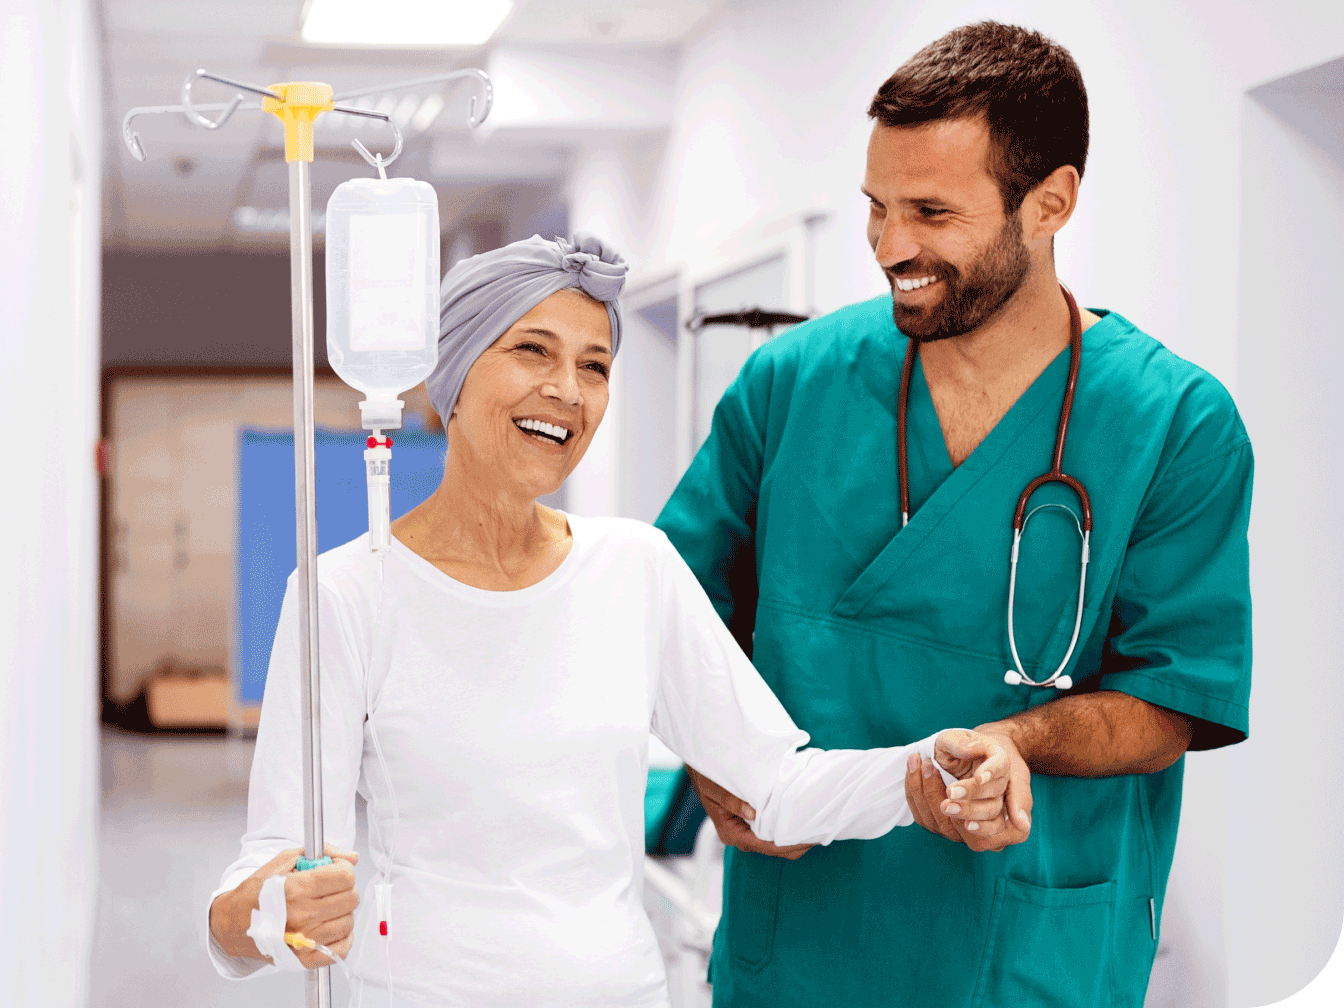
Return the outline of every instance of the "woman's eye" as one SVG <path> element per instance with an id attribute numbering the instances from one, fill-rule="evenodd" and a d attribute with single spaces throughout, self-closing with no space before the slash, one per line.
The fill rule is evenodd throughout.
<path id="1" fill-rule="evenodd" d="M 515 349 L 531 351 L 544 354 L 546 350 L 538 344 L 532 343 L 525 343 L 517 346 Z"/>
<path id="2" fill-rule="evenodd" d="M 604 377 L 607 377 L 609 373 L 608 368 L 603 364 L 599 362 L 591 362 L 584 367 Z"/>

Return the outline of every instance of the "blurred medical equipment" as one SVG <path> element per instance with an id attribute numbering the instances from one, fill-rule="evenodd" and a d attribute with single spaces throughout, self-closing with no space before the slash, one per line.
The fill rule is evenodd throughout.
<path id="1" fill-rule="evenodd" d="M 1058 424 L 1051 470 L 1031 481 L 1020 495 L 1013 521 L 1014 533 L 1010 559 L 1010 577 L 1007 610 L 1007 629 L 1015 669 L 1005 672 L 1004 681 L 1009 685 L 1052 686 L 1060 690 L 1071 689 L 1072 677 L 1061 674 L 1068 664 L 1077 644 L 1083 611 L 1092 517 L 1089 495 L 1079 480 L 1062 473 L 1062 461 L 1080 364 L 1082 331 L 1080 313 L 1070 291 L 1060 285 L 1070 312 L 1070 367 Z M 1026 675 L 1015 644 L 1014 617 L 1015 586 L 1020 542 L 1026 524 L 1036 512 L 1051 507 L 1061 508 L 1072 515 L 1081 540 L 1078 598 L 1072 639 L 1063 660 L 1050 676 L 1038 682 Z M 919 351 L 919 339 L 912 339 L 903 364 L 898 400 L 897 423 L 897 453 L 902 529 L 909 522 L 910 512 L 907 459 L 906 423 L 909 389 L 914 363 Z M 1030 498 L 1039 487 L 1052 482 L 1061 483 L 1073 490 L 1081 505 L 1083 516 L 1081 524 L 1074 512 L 1065 505 L 1052 503 L 1039 506 L 1023 516 Z"/>
<path id="2" fill-rule="evenodd" d="M 672 1008 L 709 1008 L 711 994 L 706 979 L 714 935 L 720 916 L 724 847 L 708 817 L 701 822 L 695 838 L 693 851 L 689 857 L 645 858 L 645 877 L 647 885 L 671 906 L 672 924 L 666 951 L 669 995 Z"/>
<path id="3" fill-rule="evenodd" d="M 773 336 L 775 326 L 797 324 L 808 320 L 808 316 L 782 311 L 766 311 L 759 306 L 734 312 L 711 314 L 698 313 L 686 322 L 686 328 L 693 333 L 697 333 L 706 326 L 715 325 L 741 325 L 753 329 L 765 329 L 767 337 Z"/>
<path id="4" fill-rule="evenodd" d="M 132 108 L 123 118 L 123 138 L 135 159 L 143 162 L 147 156 L 141 137 L 130 128 L 137 115 L 183 112 L 190 121 L 205 129 L 220 129 L 239 110 L 263 110 L 275 114 L 285 126 L 285 159 L 289 166 L 292 332 L 295 430 L 296 557 L 300 618 L 299 651 L 304 674 L 301 695 L 304 798 L 305 795 L 305 858 L 299 861 L 300 870 L 331 861 L 324 857 L 318 616 L 316 604 L 316 519 L 315 519 L 314 418 L 313 418 L 313 292 L 310 163 L 314 160 L 313 128 L 317 117 L 327 110 L 382 120 L 394 130 L 395 151 L 387 158 L 371 155 L 360 141 L 352 142 L 363 158 L 377 169 L 385 185 L 404 180 L 385 180 L 385 167 L 402 152 L 402 136 L 390 114 L 335 103 L 346 99 L 461 79 L 475 79 L 483 103 L 478 117 L 477 98 L 473 95 L 468 123 L 476 127 L 489 114 L 494 92 L 487 74 L 475 68 L 361 89 L 335 96 L 331 86 L 318 82 L 290 82 L 263 87 L 197 70 L 183 82 L 180 105 Z M 369 387 L 365 419 L 394 420 L 400 426 L 400 404 L 394 396 L 417 383 L 414 380 L 390 393 L 391 386 L 411 369 L 397 370 L 405 361 L 392 366 L 397 379 Z M 380 382 L 385 379 L 377 368 L 361 371 L 361 365 L 393 359 L 401 351 L 386 349 L 386 338 L 373 336 L 374 346 L 360 349 L 349 343 L 351 374 Z M 237 94 L 226 104 L 193 105 L 191 87 L 202 78 L 260 96 L 261 102 L 245 104 L 244 94 Z M 386 467 L 391 445 L 369 445 L 371 518 L 375 506 L 386 508 Z M 308 971 L 307 1002 L 309 1008 L 330 1008 L 332 1001 L 329 967 Z M 385 867 L 384 881 L 375 887 L 380 935 L 388 937 L 390 912 L 390 863 Z M 424 234 L 423 191 L 392 186 L 399 198 L 409 197 L 407 214 L 416 220 L 417 234 Z M 363 231 L 371 243 L 355 243 L 364 249 L 385 245 L 400 225 L 374 224 Z M 355 317 L 376 317 L 379 301 L 376 293 L 363 302 Z M 433 250 L 437 285 L 437 227 L 427 248 Z M 385 778 L 386 768 L 375 735 L 372 735 Z M 380 331 L 377 325 L 357 328 L 366 335 Z M 202 111 L 220 111 L 213 121 L 200 114 Z M 394 354 L 393 358 L 359 356 L 362 354 Z M 393 797 L 394 843 L 397 817 Z M 386 212 L 372 214 L 374 218 L 390 216 Z M 411 233 L 401 225 L 401 238 Z M 387 410 L 395 402 L 395 417 Z"/>

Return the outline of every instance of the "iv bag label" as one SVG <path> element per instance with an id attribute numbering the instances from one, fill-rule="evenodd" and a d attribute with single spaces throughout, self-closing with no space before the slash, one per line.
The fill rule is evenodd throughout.
<path id="1" fill-rule="evenodd" d="M 356 214 L 349 217 L 349 341 L 352 352 L 415 350 L 424 349 L 427 342 L 425 245 L 422 218 L 415 214 L 372 215 Z"/>

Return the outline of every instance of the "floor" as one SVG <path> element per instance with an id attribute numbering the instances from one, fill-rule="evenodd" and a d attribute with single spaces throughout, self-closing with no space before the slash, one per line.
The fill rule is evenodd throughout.
<path id="1" fill-rule="evenodd" d="M 101 890 L 91 982 L 91 1008 L 281 1008 L 297 1008 L 304 1004 L 303 977 L 298 974 L 278 974 L 243 983 L 224 980 L 215 971 L 205 952 L 207 900 L 225 867 L 237 857 L 239 838 L 245 830 L 247 783 L 253 748 L 251 741 L 215 737 L 149 738 L 104 728 L 102 739 L 103 812 L 101 846 Z"/>

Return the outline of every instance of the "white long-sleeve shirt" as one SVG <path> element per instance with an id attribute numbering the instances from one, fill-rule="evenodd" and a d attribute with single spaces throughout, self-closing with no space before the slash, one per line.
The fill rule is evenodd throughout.
<path id="1" fill-rule="evenodd" d="M 574 542 L 554 573 L 526 590 L 502 592 L 478 589 L 452 579 L 396 540 L 384 561 L 371 554 L 364 537 L 323 555 L 318 561 L 324 816 L 327 842 L 348 850 L 354 843 L 356 790 L 368 801 L 371 857 L 381 870 L 393 829 L 391 803 L 366 720 L 366 687 L 400 815 L 395 851 L 392 943 L 398 1004 L 491 1008 L 661 1008 L 667 1004 L 662 960 L 642 903 L 645 792 L 649 729 L 683 760 L 755 807 L 757 836 L 783 845 L 874 837 L 913 821 L 904 794 L 905 760 L 912 750 L 932 759 L 934 738 L 903 748 L 828 751 L 804 748 L 808 742 L 727 631 L 692 573 L 660 531 L 634 520 L 568 518 Z M 283 849 L 303 846 L 297 601 L 291 578 L 273 648 L 250 784 L 248 830 L 215 895 L 232 889 Z M 375 985 L 383 982 L 382 950 L 361 957 L 359 948 L 378 941 L 366 912 L 348 964 Z M 212 939 L 210 953 L 220 974 L 235 978 L 275 970 L 261 961 L 225 956 Z"/>

